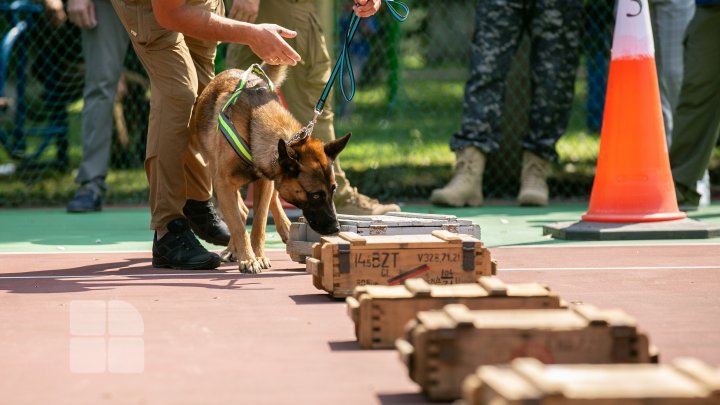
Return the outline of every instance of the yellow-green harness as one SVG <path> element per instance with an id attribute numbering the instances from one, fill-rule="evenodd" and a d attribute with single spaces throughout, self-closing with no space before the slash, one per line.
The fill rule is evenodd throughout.
<path id="1" fill-rule="evenodd" d="M 235 89 L 223 106 L 218 116 L 218 124 L 217 129 L 223 134 L 240 158 L 250 165 L 254 164 L 249 145 L 239 134 L 226 112 L 229 106 L 235 103 L 246 86 L 250 73 L 255 73 L 266 81 L 270 91 L 274 91 L 274 85 L 270 79 L 258 64 L 252 64 L 243 74 Z"/>

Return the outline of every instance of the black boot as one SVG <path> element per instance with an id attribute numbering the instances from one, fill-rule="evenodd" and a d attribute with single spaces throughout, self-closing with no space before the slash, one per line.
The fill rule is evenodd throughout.
<path id="1" fill-rule="evenodd" d="M 179 218 L 171 221 L 167 224 L 168 233 L 158 240 L 156 233 L 153 243 L 153 267 L 160 268 L 170 268 L 186 270 L 207 270 L 217 268 L 221 262 L 220 258 L 217 254 L 207 251 L 200 243 L 192 232 L 187 219 L 183 218 Z"/>
<path id="2" fill-rule="evenodd" d="M 72 200 L 69 201 L 66 208 L 69 213 L 80 213 L 98 211 L 102 211 L 102 196 L 103 188 L 95 183 L 91 182 L 87 182 L 78 188 Z"/>
<path id="3" fill-rule="evenodd" d="M 190 226 L 196 235 L 207 242 L 221 246 L 227 246 L 230 241 L 230 233 L 228 228 L 224 221 L 219 218 L 211 200 L 205 201 L 187 200 L 185 205 L 183 211 L 190 224 Z"/>

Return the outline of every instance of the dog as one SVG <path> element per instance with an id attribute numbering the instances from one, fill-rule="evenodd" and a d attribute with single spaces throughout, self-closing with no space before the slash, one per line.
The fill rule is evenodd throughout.
<path id="1" fill-rule="evenodd" d="M 246 71 L 235 69 L 223 71 L 212 80 L 197 99 L 191 120 L 191 142 L 197 141 L 203 158 L 209 167 L 220 211 L 231 233 L 230 245 L 223 254 L 224 258 L 231 256 L 237 259 L 240 272 L 255 274 L 272 266 L 264 251 L 264 245 L 268 210 L 272 212 L 277 231 L 284 243 L 288 241 L 290 222 L 281 206 L 279 196 L 300 209 L 308 224 L 312 229 L 323 235 L 336 233 L 339 229 L 333 198 L 336 187 L 332 163 L 347 144 L 351 133 L 325 144 L 311 136 L 293 138 L 303 127 L 282 104 L 271 83 L 280 86 L 285 79 L 286 67 L 265 64 L 245 75 L 247 81 L 244 89 L 232 100 L 233 93 Z M 242 159 L 219 129 L 218 117 L 223 110 L 237 133 L 246 143 L 252 158 L 252 163 Z M 254 187 L 253 203 L 254 219 L 250 236 L 246 230 L 248 211 L 239 189 L 250 182 Z M 271 82 L 264 80 L 263 73 Z"/>

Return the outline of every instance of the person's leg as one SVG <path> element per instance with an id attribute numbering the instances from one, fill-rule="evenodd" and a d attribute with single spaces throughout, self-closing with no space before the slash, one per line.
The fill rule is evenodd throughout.
<path id="1" fill-rule="evenodd" d="M 708 165 L 720 132 L 720 66 L 720 26 L 720 6 L 698 6 L 692 21 L 688 27 L 685 42 L 683 83 L 674 119 L 673 137 L 670 147 L 670 162 L 679 205 L 684 209 L 696 209 L 700 196 L 696 189 L 697 181 L 701 179 Z"/>
<path id="2" fill-rule="evenodd" d="M 205 201 L 211 199 L 212 184 L 208 167 L 199 154 L 200 148 L 195 139 L 191 139 L 185 155 L 185 174 L 187 181 L 187 198 L 199 201 Z M 217 51 L 217 42 L 201 40 L 185 36 L 185 41 L 194 65 L 198 85 L 197 94 L 198 96 L 215 76 L 215 58 Z M 224 6 L 222 0 L 208 0 L 204 2 L 205 7 L 220 15 L 224 15 Z"/>
<path id="3" fill-rule="evenodd" d="M 569 118 L 574 90 L 576 72 L 579 60 L 580 28 L 583 10 L 581 2 L 570 2 L 559 0 L 539 0 L 534 2 L 530 24 L 531 42 L 530 66 L 531 72 L 531 97 L 528 134 L 523 138 L 522 145 L 524 151 L 521 184 L 518 200 L 521 205 L 547 205 L 549 196 L 546 179 L 549 174 L 551 161 L 556 161 L 558 157 L 555 146 L 559 138 L 565 131 Z"/>
<path id="4" fill-rule="evenodd" d="M 187 182 L 187 199 L 183 212 L 195 233 L 204 240 L 217 245 L 227 246 L 230 241 L 230 233 L 225 222 L 220 219 L 211 200 L 212 192 L 212 180 L 208 164 L 202 157 L 198 138 L 191 137 L 184 158 L 185 177 Z M 215 76 L 215 59 L 217 52 L 217 42 L 185 37 L 185 41 L 194 64 L 198 85 L 197 95 L 200 94 Z M 200 0 L 194 4 L 220 15 L 225 15 L 224 3 L 220 0 Z"/>
<path id="5" fill-rule="evenodd" d="M 109 0 L 95 0 L 95 11 L 98 24 L 94 29 L 82 29 L 83 53 L 86 65 L 83 98 L 84 103 L 81 118 L 81 126 L 83 155 L 75 181 L 83 186 L 68 204 L 68 211 L 77 212 L 96 210 L 101 209 L 101 194 L 106 190 L 105 179 L 108 170 L 113 130 L 113 109 L 118 82 L 122 71 L 124 58 L 128 49 L 129 41 L 128 35 L 118 18 Z"/>
<path id="6" fill-rule="evenodd" d="M 673 117 L 677 104 L 682 83 L 683 71 L 683 41 L 686 29 L 695 12 L 695 2 L 691 0 L 652 0 L 649 2 L 651 19 L 655 43 L 655 56 L 657 67 L 663 119 L 668 148 L 672 140 Z M 709 176 L 707 170 L 698 182 L 696 188 L 698 193 L 702 195 L 701 202 L 705 205 L 709 204 L 710 189 Z"/>
<path id="7" fill-rule="evenodd" d="M 297 37 L 288 41 L 302 58 L 301 63 L 289 69 L 286 81 L 280 90 L 290 112 L 305 126 L 313 117 L 315 106 L 331 75 L 332 65 L 321 28 L 317 18 L 314 3 L 310 1 L 273 0 L 261 2 L 257 22 L 275 23 L 296 31 Z M 345 214 L 379 214 L 401 210 L 396 204 L 382 204 L 361 194 L 351 186 L 340 164 L 340 159 L 335 159 L 333 165 L 338 188 L 334 198 L 337 212 Z M 325 142 L 335 140 L 334 118 L 332 97 L 329 97 L 322 114 L 314 127 L 313 136 Z M 247 46 L 229 44 L 226 64 L 230 67 L 244 69 L 252 64 L 260 62 Z"/>
<path id="8" fill-rule="evenodd" d="M 150 190 L 151 228 L 157 230 L 153 246 L 153 265 L 157 267 L 169 267 L 185 269 L 215 268 L 221 263 L 218 255 L 208 252 L 197 242 L 183 213 L 188 190 L 183 157 L 187 153 L 190 135 L 189 123 L 198 88 L 198 75 L 189 49 L 182 34 L 164 30 L 156 21 L 150 3 L 140 3 L 122 0 L 112 0 L 113 5 L 125 28 L 131 35 L 131 41 L 150 78 L 151 88 L 150 113 L 145 168 Z"/>
<path id="9" fill-rule="evenodd" d="M 500 148 L 501 134 L 500 126 L 507 75 L 524 28 L 524 1 L 518 0 L 503 2 L 480 0 L 477 3 L 475 28 L 471 48 L 470 78 L 466 81 L 461 129 L 451 137 L 450 147 L 456 154 L 456 161 L 454 177 L 444 188 L 434 190 L 430 198 L 432 203 L 441 205 L 460 206 L 468 205 L 478 206 L 483 204 L 482 179 L 485 163 L 485 155 Z"/>
<path id="10" fill-rule="evenodd" d="M 677 104 L 682 84 L 683 72 L 683 40 L 685 36 L 685 31 L 694 13 L 695 6 L 693 0 L 652 0 L 649 2 L 651 19 L 655 45 L 655 58 L 657 67 L 664 125 L 666 133 L 666 138 L 669 146 L 671 141 L 673 120 L 673 114 Z"/>
<path id="11" fill-rule="evenodd" d="M 572 105 L 576 73 L 579 59 L 580 27 L 582 16 L 582 2 L 555 0 L 539 0 L 534 2 L 535 7 L 530 25 L 531 39 L 530 65 L 531 71 L 531 95 L 529 132 L 522 142 L 523 148 L 548 161 L 555 161 L 558 157 L 555 147 L 557 141 L 566 129 Z"/>
<path id="12" fill-rule="evenodd" d="M 470 76 L 465 86 L 462 123 L 460 131 L 452 136 L 450 143 L 451 150 L 456 151 L 472 145 L 487 154 L 500 148 L 501 134 L 500 126 L 503 102 L 506 86 L 506 78 L 524 29 L 524 1 L 518 0 L 503 2 L 479 0 L 477 4 L 475 28 L 471 46 Z"/>

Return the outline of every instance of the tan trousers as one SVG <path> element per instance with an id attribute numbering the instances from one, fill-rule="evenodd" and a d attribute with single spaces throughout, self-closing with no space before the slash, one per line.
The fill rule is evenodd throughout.
<path id="1" fill-rule="evenodd" d="M 169 221 L 183 216 L 183 208 L 187 199 L 203 201 L 210 199 L 212 191 L 209 169 L 198 153 L 199 147 L 190 140 L 189 123 L 195 99 L 214 76 L 214 65 L 217 43 L 213 41 L 203 41 L 164 29 L 157 23 L 149 0 L 112 0 L 113 5 L 130 37 L 133 47 L 148 73 L 151 85 L 150 111 L 145 170 L 149 185 L 149 201 L 151 212 L 151 229 L 163 229 Z M 189 4 L 224 16 L 225 10 L 222 0 L 190 0 Z"/>
<path id="2" fill-rule="evenodd" d="M 315 106 L 331 74 L 332 65 L 313 0 L 267 0 L 261 1 L 256 23 L 273 23 L 298 32 L 297 38 L 285 39 L 303 59 L 298 65 L 289 68 L 287 79 L 281 88 L 281 92 L 288 105 L 289 110 L 304 126 L 312 118 Z M 228 44 L 226 63 L 228 68 L 245 69 L 252 64 L 261 61 L 247 46 L 236 44 Z M 325 142 L 335 139 L 333 119 L 332 97 L 329 97 L 312 135 Z M 335 198 L 348 192 L 349 183 L 336 158 L 334 165 L 335 177 L 338 187 Z"/>

